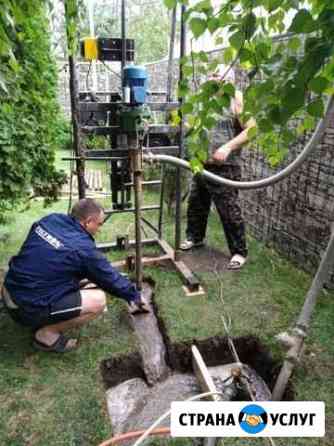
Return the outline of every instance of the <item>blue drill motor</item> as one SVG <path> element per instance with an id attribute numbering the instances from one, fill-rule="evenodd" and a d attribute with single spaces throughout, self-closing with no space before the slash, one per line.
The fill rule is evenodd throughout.
<path id="1" fill-rule="evenodd" d="M 148 85 L 148 75 L 146 70 L 144 67 L 132 65 L 128 65 L 123 70 L 123 82 L 124 102 L 130 105 L 135 106 L 144 104 L 146 100 L 147 89 Z"/>

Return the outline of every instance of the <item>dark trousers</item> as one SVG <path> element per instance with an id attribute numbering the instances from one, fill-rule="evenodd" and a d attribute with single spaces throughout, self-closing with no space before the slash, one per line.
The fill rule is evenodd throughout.
<path id="1" fill-rule="evenodd" d="M 187 224 L 187 228 L 186 232 L 187 238 L 197 242 L 202 241 L 205 237 L 208 217 L 210 210 L 212 200 L 216 207 L 223 226 L 225 235 L 231 255 L 238 254 L 243 256 L 247 256 L 247 251 L 245 233 L 245 224 L 243 220 L 238 198 L 238 189 L 228 187 L 224 185 L 219 185 L 207 180 L 199 174 L 194 176 L 188 201 Z M 241 168 L 237 165 L 226 165 L 224 166 L 211 166 L 207 169 L 213 173 L 230 179 L 239 181 L 241 178 Z"/>

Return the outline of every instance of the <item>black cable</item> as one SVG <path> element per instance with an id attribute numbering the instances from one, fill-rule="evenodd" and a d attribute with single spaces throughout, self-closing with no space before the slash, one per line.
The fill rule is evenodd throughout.
<path id="1" fill-rule="evenodd" d="M 85 80 L 86 87 L 86 91 L 89 91 L 88 79 L 90 72 L 92 64 L 92 59 L 89 64 L 89 66 L 86 76 L 86 82 Z"/>
<path id="2" fill-rule="evenodd" d="M 120 79 L 122 79 L 121 75 L 116 72 L 106 65 L 104 61 L 101 60 L 101 62 L 105 67 L 105 68 L 113 74 L 117 76 Z"/>

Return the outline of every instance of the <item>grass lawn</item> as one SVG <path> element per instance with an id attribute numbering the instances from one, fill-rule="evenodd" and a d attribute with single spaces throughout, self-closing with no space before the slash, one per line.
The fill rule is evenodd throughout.
<path id="1" fill-rule="evenodd" d="M 0 445 L 17 446 L 35 446 L 58 445 L 74 446 L 95 445 L 112 435 L 105 402 L 103 385 L 98 365 L 102 359 L 137 350 L 136 341 L 127 323 L 125 306 L 122 301 L 110 298 L 108 313 L 80 331 L 81 346 L 77 351 L 63 356 L 37 352 L 31 348 L 31 332 L 16 325 L 0 310 L 1 339 L 0 344 Z M 190 298 L 184 296 L 180 280 L 174 272 L 163 268 L 152 268 L 144 270 L 157 281 L 156 300 L 172 341 L 186 340 L 224 334 L 221 317 L 223 311 L 231 317 L 233 336 L 254 334 L 270 348 L 276 358 L 280 358 L 281 354 L 273 336 L 294 323 L 311 282 L 312 277 L 298 269 L 275 253 L 254 240 L 249 238 L 250 260 L 245 269 L 237 273 L 223 273 L 224 308 L 219 297 L 216 276 L 209 273 L 201 273 L 200 277 L 207 290 L 207 295 Z M 277 445 L 333 446 L 334 442 L 334 364 L 334 323 L 333 292 L 324 291 L 319 298 L 301 366 L 294 375 L 293 380 L 297 400 L 322 400 L 326 402 L 326 424 L 327 436 L 323 439 L 294 439 L 276 440 Z M 5 267 L 10 257 L 16 253 L 33 221 L 53 211 L 66 213 L 68 201 L 62 200 L 45 210 L 41 201 L 34 202 L 28 210 L 9 215 L 6 224 L 0 226 L 0 268 Z M 108 240 L 126 231 L 133 235 L 133 227 L 129 213 L 110 219 L 99 237 L 100 241 Z M 214 213 L 210 218 L 208 244 L 226 250 L 222 243 L 221 228 L 217 217 Z M 265 444 L 263 440 L 250 439 L 225 439 L 224 445 L 233 446 Z M 171 219 L 166 216 L 167 239 L 172 237 Z M 173 444 L 187 444 L 174 439 Z"/>

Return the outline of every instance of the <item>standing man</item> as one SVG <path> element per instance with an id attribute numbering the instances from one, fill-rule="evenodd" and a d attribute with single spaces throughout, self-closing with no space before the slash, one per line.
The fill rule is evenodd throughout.
<path id="1" fill-rule="evenodd" d="M 45 351 L 66 352 L 74 349 L 77 345 L 77 339 L 69 339 L 62 335 L 64 331 L 84 324 L 94 319 L 103 312 L 106 306 L 105 291 L 126 300 L 132 309 L 140 312 L 146 310 L 140 294 L 132 283 L 113 268 L 104 256 L 97 249 L 93 237 L 104 223 L 104 212 L 102 207 L 92 199 L 82 199 L 74 205 L 70 215 L 53 213 L 34 223 L 19 253 L 11 259 L 2 292 L 5 305 L 11 317 L 20 324 L 31 327 L 35 331 L 33 344 L 35 348 Z M 92 288 L 81 289 L 80 283 L 83 279 L 87 279 L 102 289 Z"/>
<path id="2" fill-rule="evenodd" d="M 193 177 L 191 190 L 188 203 L 186 239 L 181 245 L 181 249 L 186 251 L 203 245 L 207 226 L 207 222 L 212 200 L 216 207 L 220 218 L 231 255 L 228 269 L 238 270 L 245 264 L 248 254 L 245 235 L 245 226 L 242 216 L 238 198 L 238 190 L 233 188 L 211 182 L 199 174 Z M 252 118 L 244 125 L 240 122 L 239 117 L 242 111 L 242 95 L 241 91 L 236 91 L 235 97 L 231 102 L 231 113 L 223 118 L 210 134 L 208 161 L 204 165 L 205 169 L 217 175 L 233 180 L 240 181 L 241 177 L 241 169 L 239 162 L 241 148 L 248 140 L 247 131 L 256 124 Z M 234 80 L 230 73 L 228 81 Z M 223 74 L 221 69 L 219 75 Z"/>

